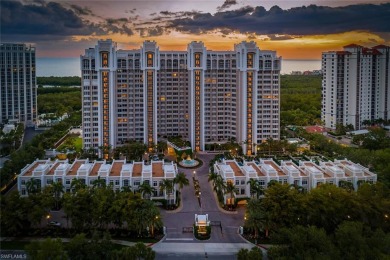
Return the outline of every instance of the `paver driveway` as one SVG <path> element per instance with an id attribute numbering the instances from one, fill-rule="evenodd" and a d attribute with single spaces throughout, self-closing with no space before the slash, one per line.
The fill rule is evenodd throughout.
<path id="1" fill-rule="evenodd" d="M 237 212 L 233 214 L 226 213 L 218 208 L 216 200 L 211 186 L 208 181 L 208 165 L 210 160 L 214 158 L 214 154 L 198 154 L 198 158 L 202 160 L 203 164 L 200 168 L 194 169 L 189 169 L 179 168 L 179 172 L 184 172 L 190 181 L 190 185 L 183 188 L 182 193 L 182 208 L 179 212 L 173 213 L 163 210 L 162 212 L 163 221 L 167 231 L 167 235 L 162 242 L 166 243 L 173 242 L 190 242 L 188 243 L 201 242 L 203 243 L 207 241 L 197 241 L 194 237 L 192 233 L 183 233 L 182 231 L 183 227 L 191 227 L 194 223 L 195 214 L 208 214 L 211 221 L 221 221 L 222 229 L 218 226 L 212 226 L 211 238 L 206 242 L 213 243 L 243 243 L 244 241 L 238 233 L 239 226 L 244 225 L 244 216 L 245 210 L 243 207 L 239 207 Z M 195 195 L 195 191 L 193 181 L 193 171 L 196 170 L 196 177 L 199 181 L 201 193 L 201 208 L 199 205 L 198 199 Z"/>

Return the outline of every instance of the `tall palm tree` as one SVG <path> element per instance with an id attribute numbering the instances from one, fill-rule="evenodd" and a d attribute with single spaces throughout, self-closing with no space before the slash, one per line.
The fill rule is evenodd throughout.
<path id="1" fill-rule="evenodd" d="M 214 190 L 218 195 L 218 193 L 220 194 L 224 194 L 226 190 L 226 182 L 225 184 L 224 180 L 221 175 L 217 175 L 217 176 L 214 182 Z"/>
<path id="2" fill-rule="evenodd" d="M 138 191 L 140 192 L 143 198 L 147 198 L 150 199 L 151 197 L 151 196 L 155 190 L 155 188 L 151 186 L 150 185 L 149 183 L 144 181 L 141 185 L 139 185 Z"/>
<path id="3" fill-rule="evenodd" d="M 212 181 L 213 183 L 213 187 L 215 187 L 215 182 L 219 175 L 217 173 L 211 172 L 208 174 L 208 182 Z"/>
<path id="4" fill-rule="evenodd" d="M 34 178 L 31 178 L 30 180 L 26 182 L 26 188 L 28 193 L 30 194 L 34 194 L 38 192 L 39 192 L 39 180 Z"/>
<path id="5" fill-rule="evenodd" d="M 168 197 L 168 206 L 170 203 L 170 196 L 172 195 L 174 186 L 173 180 L 165 179 L 163 179 L 161 184 L 160 185 L 160 190 L 165 191 L 165 193 Z"/>
<path id="6" fill-rule="evenodd" d="M 257 180 L 252 178 L 246 183 L 250 185 L 250 193 L 252 198 L 254 198 L 254 194 L 256 193 L 256 189 L 259 184 Z"/>
<path id="7" fill-rule="evenodd" d="M 236 187 L 235 186 L 232 181 L 228 181 L 226 186 L 226 190 L 225 192 L 226 194 L 230 194 L 230 204 L 232 205 L 233 203 L 234 195 Z"/>
<path id="8" fill-rule="evenodd" d="M 182 172 L 177 174 L 173 181 L 174 181 L 174 183 L 179 185 L 179 190 L 181 193 L 181 191 L 184 186 L 188 186 L 189 185 L 189 181 L 184 173 L 183 174 Z"/>
<path id="9" fill-rule="evenodd" d="M 344 189 L 348 191 L 349 192 L 350 192 L 354 191 L 354 187 L 352 183 L 347 181 L 342 180 L 340 181 L 339 182 L 339 187 Z"/>
<path id="10" fill-rule="evenodd" d="M 57 211 L 60 207 L 60 202 L 62 195 L 64 192 L 64 187 L 62 183 L 63 182 L 55 182 L 53 183 L 52 184 L 53 190 L 55 202 L 55 208 Z"/>
<path id="11" fill-rule="evenodd" d="M 70 187 L 72 191 L 76 192 L 80 190 L 81 189 L 86 187 L 85 181 L 81 180 L 83 179 L 73 178 L 75 179 L 72 179 L 71 185 Z"/>
<path id="12" fill-rule="evenodd" d="M 265 234 L 267 238 L 268 236 L 270 224 L 270 218 L 260 200 L 256 199 L 253 199 L 248 202 L 247 207 L 247 211 L 245 221 L 245 226 L 255 232 L 255 238 L 259 237 L 258 236 L 258 232 L 261 231 L 265 231 Z"/>
<path id="13" fill-rule="evenodd" d="M 98 178 L 92 182 L 92 186 L 93 184 L 92 188 L 100 187 L 104 187 L 106 186 L 106 182 L 104 178 L 103 180 L 99 175 Z"/>

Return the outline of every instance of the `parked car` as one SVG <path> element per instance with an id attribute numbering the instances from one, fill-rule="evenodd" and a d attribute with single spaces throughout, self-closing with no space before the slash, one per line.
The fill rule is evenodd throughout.
<path id="1" fill-rule="evenodd" d="M 52 221 L 47 224 L 50 226 L 55 226 L 60 227 L 61 225 L 61 223 L 56 221 Z"/>

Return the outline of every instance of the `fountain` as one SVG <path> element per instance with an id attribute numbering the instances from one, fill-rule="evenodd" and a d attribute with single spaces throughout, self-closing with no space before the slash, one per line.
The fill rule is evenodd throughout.
<path id="1" fill-rule="evenodd" d="M 199 162 L 193 159 L 192 160 L 189 154 L 185 160 L 184 159 L 180 162 L 179 163 L 180 166 L 187 168 L 189 168 L 197 166 L 199 163 Z"/>

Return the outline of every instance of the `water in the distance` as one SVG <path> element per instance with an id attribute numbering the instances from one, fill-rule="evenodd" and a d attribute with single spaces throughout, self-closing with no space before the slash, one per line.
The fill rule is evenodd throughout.
<path id="1" fill-rule="evenodd" d="M 80 58 L 37 58 L 37 76 L 81 76 L 80 65 Z M 321 70 L 321 60 L 282 60 L 282 69 L 281 74 L 291 74 L 292 71 Z"/>

